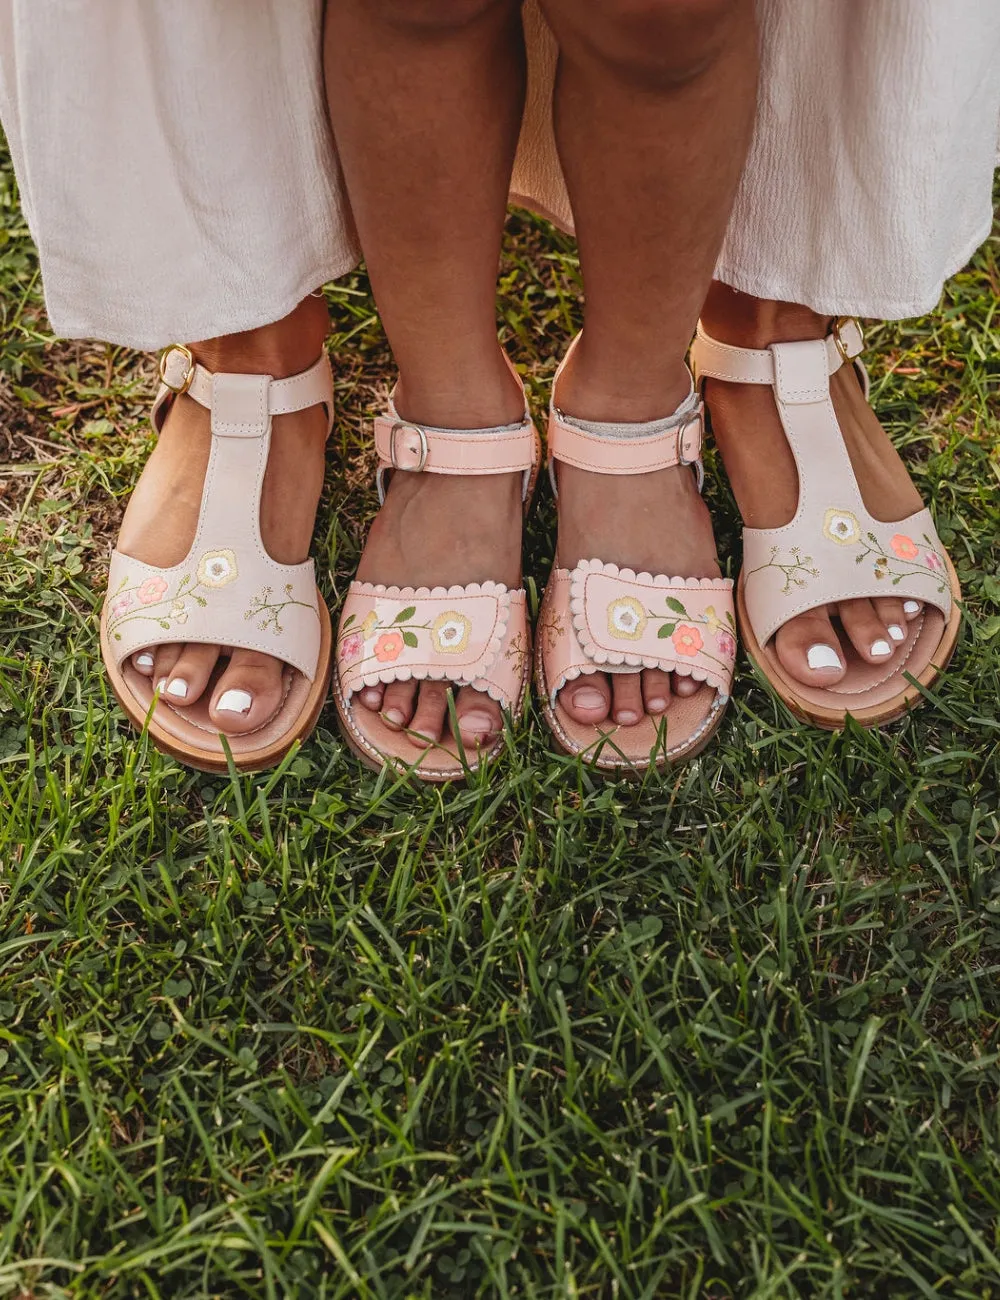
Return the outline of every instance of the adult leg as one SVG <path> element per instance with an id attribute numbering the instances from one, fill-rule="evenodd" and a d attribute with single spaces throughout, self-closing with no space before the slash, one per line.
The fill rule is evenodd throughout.
<path id="1" fill-rule="evenodd" d="M 403 417 L 429 426 L 474 429 L 520 421 L 523 400 L 498 344 L 495 301 L 500 242 L 524 96 L 524 56 L 519 0 L 329 0 L 324 51 L 331 120 L 380 314 L 399 369 L 396 406 Z M 410 473 L 393 475 L 384 507 L 373 524 L 358 573 L 360 580 L 393 585 L 452 585 L 493 580 L 519 586 L 521 534 L 520 475 L 456 477 Z M 360 703 L 382 712 L 387 720 L 436 742 L 446 725 L 447 689 L 441 682 L 400 682 L 360 693 Z M 455 701 L 463 742 L 485 742 L 501 725 L 500 707 L 484 694 L 463 687 Z"/>

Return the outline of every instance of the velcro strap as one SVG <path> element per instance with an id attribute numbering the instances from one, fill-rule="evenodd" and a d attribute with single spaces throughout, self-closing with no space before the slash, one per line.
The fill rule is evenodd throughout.
<path id="1" fill-rule="evenodd" d="M 375 419 L 375 445 L 382 467 L 402 471 L 462 475 L 497 474 L 530 470 L 536 459 L 536 442 L 534 428 L 528 416 L 520 426 L 510 429 L 463 431 L 445 431 L 432 429 L 400 419 L 391 413 Z"/>
<path id="2" fill-rule="evenodd" d="M 690 355 L 696 379 L 715 378 L 726 382 L 773 385 L 776 381 L 775 355 L 772 347 L 759 350 L 726 345 L 710 337 L 699 324 Z M 857 320 L 841 319 L 823 341 L 825 347 L 827 374 L 832 375 L 844 364 L 860 357 L 864 346 L 864 338 Z"/>
<path id="3" fill-rule="evenodd" d="M 641 474 L 680 465 L 695 465 L 700 460 L 703 440 L 703 405 L 699 406 L 675 426 L 649 436 L 632 436 L 614 437 L 587 432 L 571 423 L 555 408 L 551 411 L 548 428 L 548 448 L 550 457 L 581 469 L 609 475 Z"/>

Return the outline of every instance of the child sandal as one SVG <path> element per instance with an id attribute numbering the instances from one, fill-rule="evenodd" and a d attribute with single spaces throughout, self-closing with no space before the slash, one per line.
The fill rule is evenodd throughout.
<path id="1" fill-rule="evenodd" d="M 860 358 L 864 341 L 858 321 L 841 317 L 825 339 L 774 344 L 763 351 L 727 346 L 710 337 L 699 324 L 691 355 L 699 385 L 709 378 L 731 383 L 770 384 L 798 473 L 799 497 L 795 517 L 783 528 L 744 528 L 744 558 L 737 591 L 738 625 L 747 653 L 784 702 L 798 716 L 826 729 L 841 728 L 849 715 L 868 728 L 894 719 L 915 705 L 922 696 L 906 675 L 927 687 L 942 673 L 955 649 L 960 627 L 958 578 L 926 508 L 893 524 L 876 520 L 865 507 L 830 395 L 830 376 L 851 363 L 867 398 L 869 379 Z M 885 595 L 924 602 L 922 612 L 905 629 L 906 635 L 889 663 L 881 665 L 864 662 L 848 643 L 842 646 L 848 671 L 840 681 L 829 687 L 809 687 L 791 678 L 778 659 L 773 638 L 780 627 L 796 615 L 841 600 Z"/>
<path id="2" fill-rule="evenodd" d="M 156 748 L 189 766 L 209 773 L 229 770 L 221 736 L 208 711 L 212 683 L 195 704 L 175 709 L 131 663 L 131 656 L 141 649 L 179 640 L 257 650 L 284 661 L 284 698 L 276 713 L 254 732 L 224 737 L 238 769 L 246 772 L 276 765 L 294 744 L 311 733 L 326 697 L 333 638 L 328 610 L 316 586 L 313 561 L 288 566 L 272 560 L 263 546 L 259 525 L 260 500 L 270 444 L 272 417 L 324 404 L 328 414 L 328 433 L 333 421 L 333 387 L 329 361 L 325 352 L 309 370 L 279 381 L 265 375 L 211 373 L 194 361 L 188 349 L 174 344 L 160 359 L 161 386 L 152 411 L 152 424 L 158 433 L 176 396 L 185 393 L 211 412 L 212 440 L 197 529 L 187 558 L 175 566 L 160 569 L 114 550 L 100 626 L 102 656 L 116 697 L 133 725 L 141 731 L 146 727 Z"/>
<path id="3" fill-rule="evenodd" d="M 736 651 L 732 579 L 654 576 L 591 558 L 569 570 L 556 566 L 551 570 L 537 624 L 536 679 L 543 715 L 560 750 L 584 757 L 600 770 L 637 772 L 694 757 L 704 749 L 720 725 L 731 693 Z M 565 360 L 556 375 L 548 426 L 549 471 L 556 495 L 555 460 L 597 473 L 634 475 L 681 465 L 692 466 L 701 488 L 703 416 L 701 404 L 676 426 L 654 435 L 617 439 L 591 434 L 568 422 L 556 405 L 556 389 Z M 568 681 L 585 674 L 634 672 L 646 667 L 690 676 L 704 685 L 691 696 L 673 696 L 668 711 L 656 720 L 646 714 L 635 726 L 620 726 L 610 719 L 599 725 L 581 723 L 570 716 L 557 697 Z"/>
<path id="4" fill-rule="evenodd" d="M 411 772 L 423 781 L 441 783 L 463 776 L 470 766 L 491 761 L 503 747 L 502 734 L 489 749 L 469 752 L 451 735 L 431 746 L 417 743 L 406 731 L 389 726 L 381 715 L 355 703 L 354 697 L 365 687 L 412 679 L 448 681 L 456 687 L 470 685 L 496 700 L 516 724 L 523 712 L 531 661 L 526 591 L 491 582 L 432 588 L 388 587 L 354 580 L 350 586 L 340 619 L 333 690 L 343 733 L 352 751 L 370 768 Z M 522 424 L 489 431 L 438 430 L 401 419 L 391 396 L 386 414 L 375 419 L 375 442 L 379 460 L 376 482 L 381 503 L 389 472 L 420 472 L 456 475 L 522 473 L 525 509 L 530 499 L 540 458 L 540 441 L 526 407 Z"/>

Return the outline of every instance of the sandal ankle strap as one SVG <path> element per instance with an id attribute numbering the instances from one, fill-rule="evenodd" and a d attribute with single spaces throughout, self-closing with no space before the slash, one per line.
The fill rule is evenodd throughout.
<path id="1" fill-rule="evenodd" d="M 711 337 L 699 322 L 690 355 L 696 381 L 700 385 L 705 378 L 719 379 L 726 382 L 771 385 L 787 390 L 794 387 L 794 377 L 783 374 L 775 347 L 783 348 L 787 345 L 773 345 L 765 349 L 753 349 L 727 345 Z M 859 322 L 854 318 L 838 318 L 824 340 L 827 356 L 828 375 L 833 375 L 845 364 L 857 362 L 864 349 L 864 336 Z"/>
<path id="2" fill-rule="evenodd" d="M 568 421 L 565 415 L 554 406 L 550 412 L 547 440 L 550 461 L 557 460 L 578 468 L 609 475 L 628 475 L 646 473 L 681 465 L 697 467 L 701 465 L 704 419 L 704 404 L 700 403 L 675 426 L 648 436 L 612 437 L 591 433 Z"/>

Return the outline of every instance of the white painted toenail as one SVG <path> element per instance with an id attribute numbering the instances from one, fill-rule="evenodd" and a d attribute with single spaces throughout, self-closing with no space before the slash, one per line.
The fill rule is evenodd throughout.
<path id="1" fill-rule="evenodd" d="M 135 658 L 135 663 L 138 668 L 145 670 L 151 670 L 154 665 L 154 659 L 152 655 L 148 653 L 140 653 Z"/>
<path id="2" fill-rule="evenodd" d="M 252 704 L 252 697 L 247 691 L 236 689 L 231 689 L 224 692 L 216 706 L 216 710 L 244 715 L 248 713 Z"/>
<path id="3" fill-rule="evenodd" d="M 893 641 L 900 642 L 905 639 L 905 632 L 899 625 L 891 624 L 887 629 L 890 637 Z"/>
<path id="4" fill-rule="evenodd" d="M 573 694 L 573 702 L 577 707 L 590 709 L 605 707 L 606 703 L 605 697 L 598 691 L 591 689 L 582 689 Z"/>
<path id="5" fill-rule="evenodd" d="M 905 615 L 914 615 L 918 613 L 920 609 L 919 602 L 912 600 L 906 600 L 903 606 Z"/>
<path id="6" fill-rule="evenodd" d="M 843 665 L 839 655 L 831 646 L 824 644 L 817 644 L 810 647 L 807 652 L 807 662 L 810 669 L 817 670 L 841 669 Z"/>
<path id="7" fill-rule="evenodd" d="M 386 722 L 391 725 L 397 727 L 403 727 L 405 724 L 405 716 L 399 709 L 391 708 L 384 711 L 383 717 Z"/>
<path id="8" fill-rule="evenodd" d="M 156 688 L 160 693 L 164 693 L 167 683 L 167 678 L 162 678 L 156 683 Z"/>
<path id="9" fill-rule="evenodd" d="M 178 699 L 186 699 L 188 692 L 188 686 L 185 680 L 177 678 L 171 681 L 167 688 L 167 694 Z"/>
<path id="10" fill-rule="evenodd" d="M 621 725 L 629 726 L 635 724 L 639 718 L 638 714 L 630 710 L 623 710 L 617 712 L 615 716 L 617 722 Z"/>
<path id="11" fill-rule="evenodd" d="M 871 645 L 870 653 L 874 657 L 884 657 L 889 656 L 892 652 L 892 648 L 888 642 L 880 638 Z"/>

